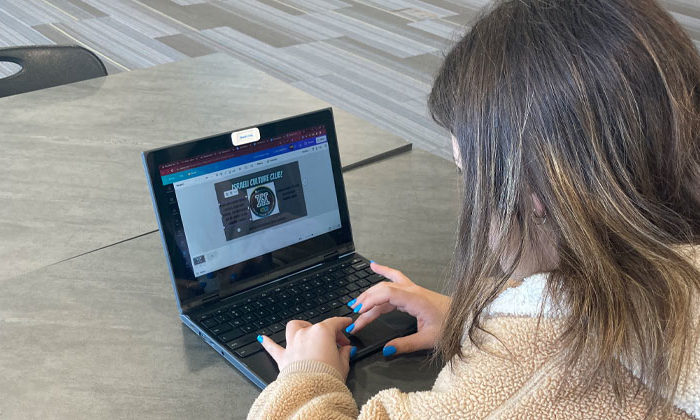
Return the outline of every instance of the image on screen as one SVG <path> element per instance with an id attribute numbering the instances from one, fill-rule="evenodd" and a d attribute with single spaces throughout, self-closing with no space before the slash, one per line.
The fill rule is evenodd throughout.
<path id="1" fill-rule="evenodd" d="M 318 126 L 259 141 L 246 147 L 237 147 L 169 164 L 161 168 L 162 185 L 172 185 L 193 272 L 196 277 L 206 275 L 220 269 L 252 259 L 342 227 L 328 145 L 324 126 Z"/>

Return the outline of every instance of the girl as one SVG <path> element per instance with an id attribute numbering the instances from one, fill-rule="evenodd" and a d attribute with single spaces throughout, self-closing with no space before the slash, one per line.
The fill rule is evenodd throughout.
<path id="1" fill-rule="evenodd" d="M 361 315 L 350 330 L 357 332 L 382 313 L 398 308 L 418 317 L 418 333 L 386 343 L 384 355 L 433 348 L 448 362 L 430 391 L 405 394 L 394 388 L 380 392 L 359 409 L 344 384 L 351 350 L 341 332 L 351 323 L 350 318 L 333 318 L 315 325 L 293 320 L 286 327 L 287 349 L 262 336 L 262 344 L 280 366 L 280 376 L 256 399 L 248 418 L 344 419 L 435 418 L 700 418 L 700 356 L 697 303 L 700 280 L 696 247 L 700 241 L 700 59 L 693 45 L 675 21 L 652 0 L 513 0 L 497 3 L 448 54 L 436 78 L 428 103 L 434 119 L 452 133 L 456 159 L 463 173 L 464 199 L 455 254 L 451 298 L 419 287 L 396 270 L 373 263 L 372 269 L 390 279 L 363 292 L 352 305 Z M 522 285 L 507 289 L 513 279 Z"/>

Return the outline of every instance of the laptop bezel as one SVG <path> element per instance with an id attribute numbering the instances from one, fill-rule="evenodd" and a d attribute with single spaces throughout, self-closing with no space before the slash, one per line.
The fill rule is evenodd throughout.
<path id="1" fill-rule="evenodd" d="M 333 258 L 354 251 L 354 245 L 336 132 L 331 108 L 322 109 L 277 120 L 235 129 L 222 133 L 143 152 L 142 156 L 152 200 L 178 306 L 181 313 L 187 313 L 198 310 L 202 305 L 217 302 L 275 280 L 316 265 Z M 184 302 L 177 286 L 178 281 L 196 281 L 193 270 L 186 270 L 185 257 L 175 241 L 173 228 L 164 197 L 166 191 L 161 181 L 159 166 L 164 163 L 177 161 L 209 152 L 232 148 L 231 133 L 256 127 L 268 134 L 273 126 L 278 134 L 319 125 L 325 126 L 328 146 L 341 223 L 341 228 L 293 245 L 297 247 L 306 245 L 310 248 L 328 241 L 334 244 L 300 258 L 298 263 L 283 266 L 246 279 L 246 288 L 227 293 L 220 290 L 192 298 Z M 276 253 L 284 251 L 288 247 L 266 254 L 273 258 Z"/>

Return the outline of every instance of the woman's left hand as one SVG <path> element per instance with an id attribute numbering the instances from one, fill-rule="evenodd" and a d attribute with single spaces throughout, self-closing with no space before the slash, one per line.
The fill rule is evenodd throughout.
<path id="1" fill-rule="evenodd" d="M 286 324 L 286 348 L 282 347 L 266 336 L 260 336 L 262 339 L 261 344 L 277 364 L 280 371 L 293 362 L 305 360 L 314 360 L 323 362 L 335 368 L 346 378 L 349 371 L 349 362 L 351 351 L 350 341 L 343 333 L 345 328 L 352 323 L 352 318 L 342 317 L 335 317 L 326 319 L 316 324 L 312 324 L 306 321 L 292 320 Z"/>

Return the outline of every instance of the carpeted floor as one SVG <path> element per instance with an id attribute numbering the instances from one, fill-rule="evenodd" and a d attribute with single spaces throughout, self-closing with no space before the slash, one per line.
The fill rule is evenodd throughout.
<path id="1" fill-rule="evenodd" d="M 98 53 L 112 73 L 142 68 L 217 52 L 227 53 L 333 104 L 341 107 L 413 142 L 415 146 L 447 158 L 451 155 L 445 132 L 436 126 L 427 115 L 425 101 L 434 74 L 446 49 L 460 36 L 487 0 L 0 0 L 0 46 L 43 44 L 81 44 Z M 684 26 L 700 48 L 700 0 L 665 0 L 664 4 Z M 12 73 L 12 66 L 0 64 L 0 75 Z"/>

